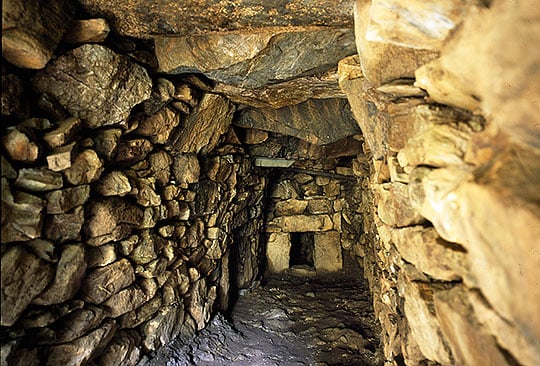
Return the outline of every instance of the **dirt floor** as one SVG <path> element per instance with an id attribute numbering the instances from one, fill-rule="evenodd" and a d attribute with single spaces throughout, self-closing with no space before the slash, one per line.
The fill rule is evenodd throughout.
<path id="1" fill-rule="evenodd" d="M 170 345 L 161 349 L 146 365 L 151 366 L 218 365 L 249 365 L 272 366 L 317 365 L 383 365 L 379 342 L 379 328 L 373 316 L 372 303 L 367 286 L 359 274 L 348 270 L 335 274 L 323 276 L 314 276 L 314 272 L 301 268 L 294 268 L 283 274 L 269 278 L 260 286 L 240 296 L 229 319 L 221 315 L 215 316 L 210 325 L 189 343 L 174 342 Z"/>

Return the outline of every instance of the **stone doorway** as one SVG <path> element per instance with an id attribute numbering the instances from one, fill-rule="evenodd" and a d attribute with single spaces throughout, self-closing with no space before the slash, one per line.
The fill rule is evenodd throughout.
<path id="1" fill-rule="evenodd" d="M 314 252 L 314 232 L 291 232 L 290 235 L 291 246 L 289 256 L 289 267 L 300 265 L 304 265 L 310 267 L 314 267 L 314 262 L 313 258 Z"/>

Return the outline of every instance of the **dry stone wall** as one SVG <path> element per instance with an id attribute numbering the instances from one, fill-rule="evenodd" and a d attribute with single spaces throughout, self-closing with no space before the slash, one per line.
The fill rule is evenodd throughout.
<path id="1" fill-rule="evenodd" d="M 367 162 L 368 178 L 359 174 L 365 194 L 357 203 L 365 208 L 364 233 L 355 246 L 364 264 L 364 274 L 370 282 L 376 315 L 382 326 L 385 358 L 389 364 L 494 365 L 535 365 L 540 362 L 539 303 L 538 279 L 540 275 L 538 241 L 540 223 L 538 187 L 540 163 L 536 101 L 540 98 L 539 69 L 530 67 L 530 62 L 538 62 L 540 53 L 524 45 L 538 38 L 538 8 L 530 3 L 441 1 L 441 7 L 432 8 L 424 2 L 402 2 L 357 0 L 355 11 L 356 33 L 359 55 L 341 60 L 338 72 L 341 87 L 347 95 L 366 142 L 363 149 L 373 158 Z M 437 21 L 445 18 L 452 31 L 441 26 L 437 32 Z M 501 51 L 511 44 L 512 51 Z"/>
<path id="2" fill-rule="evenodd" d="M 259 235 L 263 216 L 260 208 L 267 181 L 263 173 L 256 170 L 232 131 L 231 124 L 236 107 L 223 96 L 202 91 L 179 78 L 173 80 L 151 76 L 146 67 L 106 45 L 83 44 L 58 55 L 40 71 L 27 75 L 3 67 L 6 82 L 2 95 L 2 114 L 6 121 L 2 138 L 2 305 L 1 309 L 2 365 L 66 364 L 134 365 L 145 356 L 176 337 L 190 337 L 206 326 L 213 311 L 227 311 L 235 291 L 248 287 L 258 278 L 260 258 Z"/>

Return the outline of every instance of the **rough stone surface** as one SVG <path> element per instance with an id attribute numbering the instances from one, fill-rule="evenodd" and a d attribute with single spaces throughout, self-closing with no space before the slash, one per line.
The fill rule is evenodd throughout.
<path id="1" fill-rule="evenodd" d="M 145 69 L 134 63 L 124 56 L 115 53 L 104 46 L 87 44 L 68 52 L 52 62 L 40 73 L 33 80 L 34 88 L 41 93 L 45 93 L 56 101 L 74 116 L 78 117 L 89 127 L 93 128 L 125 122 L 133 106 L 149 98 L 151 90 L 151 82 Z"/>
<path id="2" fill-rule="evenodd" d="M 41 293 L 51 280 L 53 276 L 53 268 L 47 263 L 43 261 L 20 246 L 16 246 L 11 248 L 2 254 L 1 272 L 1 299 L 2 303 L 1 312 L 1 326 L 12 326 L 34 298 L 36 296 Z"/>
<path id="3" fill-rule="evenodd" d="M 104 169 L 103 167 L 103 163 L 94 150 L 88 149 L 81 152 L 74 160 L 70 168 L 66 169 L 64 172 L 65 177 L 68 182 L 74 185 L 79 185 L 91 183 L 99 179 Z"/>
<path id="4" fill-rule="evenodd" d="M 2 138 L 3 145 L 11 159 L 18 161 L 29 162 L 35 162 L 38 158 L 40 151 L 39 146 L 34 143 L 28 135 L 16 128 L 10 126 L 5 133 Z"/>
<path id="5" fill-rule="evenodd" d="M 221 135 L 227 131 L 231 123 L 235 107 L 224 97 L 214 94 L 209 93 L 204 95 L 200 103 L 186 121 L 182 134 L 174 137 L 172 143 L 175 151 L 182 153 L 200 153 L 205 154 L 212 150 L 217 144 Z"/>
<path id="6" fill-rule="evenodd" d="M 270 108 L 244 110 L 234 124 L 246 128 L 255 128 L 297 137 L 312 144 L 325 145 L 360 132 L 353 118 L 351 110 L 346 100 L 340 99 L 329 99 L 327 100 L 310 100 L 297 105 L 276 109 Z"/>
<path id="7" fill-rule="evenodd" d="M 271 233 L 267 241 L 266 256 L 268 263 L 268 268 L 270 272 L 278 273 L 283 271 L 289 268 L 290 252 L 291 244 L 290 239 L 290 235 L 287 233 Z"/>
<path id="8" fill-rule="evenodd" d="M 120 291 L 106 300 L 103 304 L 108 316 L 115 318 L 139 307 L 155 296 L 157 288 L 155 281 L 151 279 L 146 279 L 137 284 L 135 284 L 125 289 Z"/>
<path id="9" fill-rule="evenodd" d="M 56 214 L 47 216 L 44 226 L 44 237 L 50 240 L 56 241 L 59 243 L 63 243 L 68 241 L 80 239 L 80 235 L 81 229 L 84 223 L 84 210 L 82 206 L 77 206 L 75 209 L 67 213 Z"/>
<path id="10" fill-rule="evenodd" d="M 408 187 L 406 184 L 395 182 L 393 183 L 386 183 L 376 187 L 378 199 L 377 205 L 377 212 L 381 220 L 386 224 L 390 226 L 401 227 L 419 224 L 423 222 L 424 218 L 414 209 L 409 198 Z"/>
<path id="11" fill-rule="evenodd" d="M 94 18 L 96 19 L 76 20 L 71 23 L 64 36 L 63 41 L 67 43 L 77 44 L 78 43 L 102 43 L 107 37 L 109 35 L 110 29 L 106 19 L 100 18 Z"/>
<path id="12" fill-rule="evenodd" d="M 46 133 L 43 138 L 50 148 L 56 148 L 66 144 L 80 131 L 81 127 L 81 121 L 77 118 L 73 117 L 57 123 L 58 127 L 54 130 Z"/>
<path id="13" fill-rule="evenodd" d="M 278 82 L 287 81 L 296 77 L 307 76 L 326 71 L 334 67 L 340 59 L 354 53 L 355 49 L 353 31 L 349 29 L 322 28 L 289 32 L 277 32 L 273 29 L 253 31 L 246 33 L 213 34 L 200 36 L 173 37 L 159 38 L 155 40 L 156 54 L 160 64 L 160 71 L 170 73 L 200 72 L 213 80 L 238 87 L 259 88 Z"/>
<path id="14" fill-rule="evenodd" d="M 314 266 L 317 272 L 336 272 L 342 269 L 343 265 L 340 236 L 340 233 L 336 231 L 331 231 L 324 233 L 314 233 L 314 253 L 313 258 Z"/>
<path id="15" fill-rule="evenodd" d="M 60 173 L 51 171 L 44 167 L 40 168 L 23 168 L 19 170 L 19 173 L 15 182 L 15 186 L 24 190 L 33 191 L 35 192 L 48 191 L 61 188 L 63 184 L 62 176 Z"/>
<path id="16" fill-rule="evenodd" d="M 143 38 L 158 34 L 182 35 L 222 31 L 271 27 L 308 26 L 314 25 L 342 27 L 352 27 L 352 20 L 350 16 L 352 9 L 352 1 L 344 0 L 336 0 L 330 8 L 325 1 L 319 0 L 300 1 L 296 0 L 279 1 L 273 0 L 261 4 L 246 0 L 236 1 L 232 3 L 225 3 L 206 0 L 193 3 L 187 3 L 180 7 L 173 0 L 167 0 L 149 7 L 146 2 L 139 0 L 134 0 L 115 2 L 108 0 L 81 0 L 80 3 L 90 12 L 113 20 L 112 25 L 116 30 L 125 35 Z M 124 14 L 131 14 L 127 18 Z"/>
<path id="17" fill-rule="evenodd" d="M 286 216 L 275 218 L 273 223 L 279 227 L 283 232 L 300 232 L 323 231 L 327 231 L 333 229 L 333 224 L 331 219 L 329 215 L 315 215 L 311 216 L 307 215 L 293 215 L 289 216 Z"/>
<path id="18" fill-rule="evenodd" d="M 151 142 L 154 143 L 163 144 L 167 142 L 174 128 L 177 127 L 180 122 L 180 117 L 179 113 L 168 107 L 164 107 L 156 113 L 148 117 L 143 117 L 139 122 L 138 128 L 135 132 L 143 136 L 148 136 Z"/>
<path id="19" fill-rule="evenodd" d="M 90 185 L 81 185 L 75 187 L 52 191 L 46 194 L 47 205 L 46 209 L 48 214 L 58 214 L 67 212 L 74 208 L 74 207 L 84 205 L 88 199 L 90 194 Z"/>
<path id="20" fill-rule="evenodd" d="M 66 1 L 48 2 L 44 4 L 37 0 L 26 1 L 18 0 L 4 1 L 2 8 L 2 56 L 11 63 L 21 68 L 40 69 L 44 67 L 51 58 L 69 23 L 71 16 L 71 12 Z"/>
<path id="21" fill-rule="evenodd" d="M 127 259 L 121 259 L 121 260 L 100 268 L 95 269 L 86 276 L 83 281 L 80 292 L 84 300 L 94 304 L 99 304 L 129 285 L 135 280 L 135 274 L 133 268 Z"/>

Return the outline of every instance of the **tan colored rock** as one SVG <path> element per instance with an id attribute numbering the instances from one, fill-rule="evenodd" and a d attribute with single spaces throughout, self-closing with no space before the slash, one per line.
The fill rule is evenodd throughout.
<path id="1" fill-rule="evenodd" d="M 11 159 L 24 162 L 34 162 L 39 158 L 40 149 L 38 145 L 35 144 L 27 134 L 14 127 L 8 127 L 2 138 L 2 142 L 4 147 Z"/>
<path id="2" fill-rule="evenodd" d="M 165 107 L 150 116 L 143 117 L 138 121 L 139 125 L 135 132 L 141 135 L 149 138 L 152 143 L 163 144 L 167 142 L 174 128 L 176 128 L 180 122 L 180 114 L 168 107 Z"/>
<path id="3" fill-rule="evenodd" d="M 100 327 L 84 336 L 71 342 L 58 345 L 50 348 L 47 364 L 49 366 L 57 365 L 74 366 L 85 364 L 93 358 L 99 355 L 110 340 L 114 336 L 117 326 L 115 322 L 111 320 L 106 322 Z"/>
<path id="4" fill-rule="evenodd" d="M 110 31 L 110 27 L 106 19 L 100 18 L 93 18 L 95 19 L 80 20 L 76 20 L 71 23 L 64 36 L 63 41 L 70 44 L 85 43 L 101 43 L 106 39 Z"/>
<path id="5" fill-rule="evenodd" d="M 118 144 L 115 156 L 115 161 L 123 166 L 128 166 L 141 161 L 145 159 L 150 152 L 152 151 L 153 147 L 152 143 L 146 139 L 141 138 L 137 139 L 134 139 L 123 141 Z"/>
<path id="6" fill-rule="evenodd" d="M 141 357 L 141 352 L 138 346 L 142 340 L 140 336 L 135 330 L 121 330 L 116 333 L 102 353 L 98 357 L 97 362 L 98 364 L 114 366 L 135 366 Z"/>
<path id="7" fill-rule="evenodd" d="M 83 151 L 77 156 L 72 164 L 72 166 L 64 171 L 64 176 L 68 182 L 74 185 L 78 185 L 91 183 L 99 179 L 103 170 L 103 164 L 94 150 L 87 149 Z"/>
<path id="8" fill-rule="evenodd" d="M 100 268 L 95 269 L 86 276 L 82 282 L 80 294 L 85 301 L 95 304 L 99 304 L 133 283 L 135 276 L 133 268 L 127 259 L 121 259 L 121 260 Z"/>
<path id="9" fill-rule="evenodd" d="M 66 301 L 72 298 L 78 290 L 86 270 L 85 250 L 82 244 L 65 246 L 58 262 L 54 279 L 42 293 L 32 301 L 33 304 L 44 305 L 58 304 Z"/>
<path id="10" fill-rule="evenodd" d="M 289 180 L 283 180 L 277 183 L 271 193 L 271 197 L 278 198 L 283 200 L 296 199 L 299 197 L 297 189 L 293 183 Z"/>
<path id="11" fill-rule="evenodd" d="M 146 321 L 147 321 L 161 308 L 162 300 L 160 296 L 155 297 L 136 309 L 129 312 L 119 317 L 118 321 L 121 328 L 134 328 Z"/>
<path id="12" fill-rule="evenodd" d="M 289 200 L 280 201 L 276 202 L 275 206 L 275 210 L 276 214 L 280 216 L 297 215 L 302 214 L 306 209 L 308 205 L 308 201 L 304 200 L 294 199 L 287 199 Z"/>
<path id="13" fill-rule="evenodd" d="M 217 144 L 221 135 L 226 132 L 231 124 L 235 107 L 224 97 L 214 94 L 207 93 L 203 97 L 200 102 L 194 110 L 188 117 L 180 134 L 172 137 L 171 143 L 175 151 L 182 153 L 186 153 L 205 154 L 211 151 Z"/>
<path id="14" fill-rule="evenodd" d="M 58 214 L 67 212 L 74 208 L 74 207 L 84 205 L 89 198 L 90 190 L 90 185 L 82 185 L 75 187 L 52 191 L 46 194 L 47 204 L 47 214 Z"/>
<path id="15" fill-rule="evenodd" d="M 72 156 L 73 150 L 75 146 L 75 143 L 71 143 L 71 144 L 54 149 L 47 157 L 47 165 L 49 170 L 57 172 L 63 171 L 71 167 L 72 161 Z"/>
<path id="16" fill-rule="evenodd" d="M 200 167 L 198 159 L 195 154 L 183 154 L 175 157 L 172 163 L 172 171 L 176 179 L 177 183 L 185 183 L 189 184 L 198 182 L 200 174 Z"/>
<path id="17" fill-rule="evenodd" d="M 370 11 L 370 21 L 366 33 L 368 41 L 396 44 L 403 47 L 422 49 L 440 49 L 444 42 L 455 28 L 461 23 L 471 5 L 469 1 L 464 2 L 459 0 L 427 2 L 419 1 L 410 1 L 405 4 L 401 3 L 397 0 L 372 0 Z"/>
<path id="18" fill-rule="evenodd" d="M 58 127 L 54 130 L 46 133 L 43 137 L 44 141 L 48 144 L 49 147 L 53 149 L 64 145 L 72 141 L 73 137 L 81 130 L 82 124 L 81 119 L 74 117 L 72 117 L 58 123 Z"/>
<path id="19" fill-rule="evenodd" d="M 37 0 L 26 1 L 10 0 L 4 2 L 2 8 L 2 56 L 9 62 L 21 68 L 40 69 L 44 67 L 51 58 L 69 23 L 72 13 L 68 2 L 62 1 L 42 4 Z"/>
<path id="20" fill-rule="evenodd" d="M 377 212 L 381 220 L 389 226 L 402 227 L 423 223 L 424 219 L 413 207 L 409 198 L 408 186 L 402 183 L 394 182 L 392 183 L 387 183 L 375 186 L 376 194 L 378 198 L 377 203 Z"/>
<path id="21" fill-rule="evenodd" d="M 357 51 L 360 56 L 360 62 L 362 66 L 363 75 L 374 84 L 379 85 L 398 79 L 407 78 L 413 78 L 415 70 L 419 67 L 437 57 L 437 53 L 429 50 L 403 47 L 388 43 L 376 42 L 370 40 L 369 26 L 371 21 L 370 4 L 371 0 L 357 0 L 355 4 L 354 14 Z"/>
<path id="22" fill-rule="evenodd" d="M 190 292 L 187 297 L 186 309 L 194 319 L 197 326 L 197 330 L 202 330 L 207 324 L 210 319 L 211 311 L 213 303 L 216 297 L 216 286 L 207 287 L 205 279 L 200 279 L 191 286 Z"/>
<path id="23" fill-rule="evenodd" d="M 459 285 L 448 291 L 440 291 L 434 295 L 434 303 L 437 316 L 441 329 L 451 348 L 456 363 L 471 365 L 482 363 L 494 365 L 503 365 L 507 364 L 507 360 L 499 348 L 493 336 L 487 332 L 474 316 L 474 312 L 468 300 L 466 291 L 463 287 Z"/>
<path id="24" fill-rule="evenodd" d="M 290 254 L 291 244 L 290 239 L 290 235 L 287 233 L 271 233 L 268 240 L 266 247 L 266 257 L 269 271 L 274 273 L 278 273 L 283 271 L 289 268 Z"/>
<path id="25" fill-rule="evenodd" d="M 119 142 L 122 135 L 122 129 L 110 128 L 108 129 L 101 129 L 97 131 L 94 140 L 94 148 L 98 155 L 105 160 L 110 160 L 113 158 L 114 154 Z"/>
<path id="26" fill-rule="evenodd" d="M 137 264 L 146 264 L 152 261 L 157 258 L 158 254 L 161 250 L 165 244 L 165 240 L 158 236 L 152 233 L 148 230 L 143 230 L 140 235 L 139 240 L 133 250 L 129 255 L 133 262 Z"/>
<path id="27" fill-rule="evenodd" d="M 413 282 L 408 279 L 402 279 L 405 283 L 404 295 L 405 301 L 404 307 L 405 313 L 411 332 L 417 343 L 420 350 L 426 358 L 444 365 L 448 365 L 452 364 L 453 358 L 452 353 L 442 331 L 434 310 L 433 299 L 434 293 L 437 293 L 435 288 L 426 283 L 417 282 Z"/>
<path id="28" fill-rule="evenodd" d="M 333 223 L 329 215 L 293 215 L 291 216 L 284 216 L 273 219 L 275 225 L 276 224 L 280 227 L 283 232 L 300 232 L 323 231 L 327 231 L 333 229 Z"/>
<path id="29" fill-rule="evenodd" d="M 46 240 L 40 239 L 33 239 L 27 243 L 32 252 L 40 258 L 48 262 L 55 263 L 59 260 L 58 259 L 55 253 L 55 245 L 51 242 Z"/>
<path id="30" fill-rule="evenodd" d="M 8 249 L 2 255 L 1 262 L 1 300 L 2 304 L 1 309 L 1 320 L 0 324 L 3 326 L 12 326 L 34 298 L 42 292 L 52 279 L 54 274 L 52 266 L 30 253 L 23 246 L 16 246 Z"/>
<path id="31" fill-rule="evenodd" d="M 498 344 L 511 354 L 520 364 L 527 365 L 534 365 L 540 363 L 540 349 L 538 346 L 538 341 L 530 340 L 514 326 L 499 316 L 484 299 L 481 294 L 476 291 L 468 291 L 468 300 L 473 308 L 475 316 L 479 322 L 483 324 L 487 332 L 494 335 Z"/>
<path id="32" fill-rule="evenodd" d="M 337 272 L 343 268 L 340 233 L 337 231 L 331 231 L 323 233 L 314 233 L 314 251 L 313 258 L 314 266 L 317 272 Z"/>
<path id="33" fill-rule="evenodd" d="M 102 267 L 112 263 L 117 260 L 117 256 L 115 248 L 117 246 L 114 244 L 103 245 L 103 246 L 87 248 L 86 261 L 88 268 L 98 267 Z"/>
<path id="34" fill-rule="evenodd" d="M 67 241 L 80 239 L 80 234 L 84 221 L 84 210 L 82 206 L 79 206 L 70 212 L 52 215 L 47 215 L 44 227 L 44 237 L 48 239 L 59 243 L 63 243 Z"/>
<path id="35" fill-rule="evenodd" d="M 17 173 L 13 168 L 9 161 L 5 158 L 3 154 L 0 156 L 1 158 L 1 168 L 0 166 L 1 172 L 1 177 L 3 178 L 14 179 L 17 177 Z"/>
<path id="36" fill-rule="evenodd" d="M 143 212 L 139 207 L 124 200 L 114 197 L 103 200 L 94 202 L 89 206 L 87 213 L 87 219 L 84 226 L 84 233 L 90 238 L 94 238 L 113 233 L 119 227 L 123 224 L 126 224 L 135 226 L 141 224 L 143 217 Z"/>
<path id="37" fill-rule="evenodd" d="M 118 170 L 114 170 L 107 174 L 97 182 L 96 191 L 105 196 L 124 196 L 132 191 L 132 187 L 129 180 L 128 176 L 123 172 Z"/>
<path id="38" fill-rule="evenodd" d="M 148 160 L 150 167 L 152 177 L 155 177 L 156 181 L 164 185 L 168 184 L 170 180 L 171 172 L 171 167 L 173 160 L 171 156 L 167 152 L 163 151 L 158 151 L 153 153 L 148 156 Z"/>
<path id="39" fill-rule="evenodd" d="M 44 191 L 48 191 L 61 188 L 63 184 L 62 174 L 54 172 L 44 167 L 39 168 L 24 168 L 20 169 L 17 179 L 15 181 L 15 186 L 26 190 L 39 192 Z"/>
<path id="40" fill-rule="evenodd" d="M 139 307 L 155 296 L 157 289 L 156 282 L 152 279 L 145 279 L 140 282 L 120 291 L 102 303 L 107 315 L 112 318 L 116 318 Z"/>
<path id="41" fill-rule="evenodd" d="M 2 210 L 1 233 L 1 242 L 6 243 L 16 241 L 26 241 L 40 237 L 41 233 L 43 218 L 41 214 L 46 204 L 44 200 L 35 196 L 19 191 L 12 193 L 7 179 L 2 177 Z"/>

